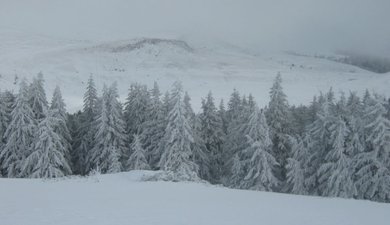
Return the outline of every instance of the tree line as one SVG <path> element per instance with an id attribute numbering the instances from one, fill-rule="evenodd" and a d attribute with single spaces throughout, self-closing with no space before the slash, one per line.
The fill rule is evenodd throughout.
<path id="1" fill-rule="evenodd" d="M 243 96 L 235 89 L 226 105 L 223 100 L 217 105 L 211 92 L 203 99 L 200 112 L 195 114 L 190 103 L 190 97 L 179 82 L 174 83 L 171 90 L 162 94 L 157 83 L 150 89 L 145 85 L 137 83 L 131 84 L 126 101 L 122 104 L 119 99 L 116 82 L 109 86 L 104 85 L 101 96 L 97 91 L 93 78 L 89 77 L 84 97 L 83 109 L 73 114 L 68 114 L 59 86 L 55 88 L 50 104 L 46 98 L 43 75 L 39 74 L 29 83 L 22 79 L 17 95 L 9 91 L 0 92 L 0 175 L 13 178 L 55 178 L 74 174 L 87 175 L 93 171 L 108 173 L 133 170 L 165 170 L 172 180 L 204 180 L 234 188 L 311 195 L 365 199 L 384 202 L 390 202 L 390 100 L 378 94 L 367 91 L 362 97 L 353 92 L 347 95 L 342 93 L 337 97 L 332 89 L 315 97 L 309 105 L 290 106 L 283 91 L 281 74 L 277 75 L 270 90 L 270 100 L 268 106 L 259 109 L 252 95 Z"/>

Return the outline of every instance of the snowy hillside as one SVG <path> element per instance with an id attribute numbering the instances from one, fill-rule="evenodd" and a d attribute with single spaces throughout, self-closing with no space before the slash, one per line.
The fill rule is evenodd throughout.
<path id="1" fill-rule="evenodd" d="M 23 225 L 70 224 L 97 225 L 101 224 L 120 225 L 118 224 L 149 225 L 153 224 L 168 225 L 196 224 L 211 225 L 235 225 L 239 224 L 252 225 L 264 224 L 315 225 L 345 225 L 388 224 L 390 205 L 365 201 L 319 198 L 260 192 L 235 190 L 203 184 L 193 183 L 147 182 L 138 181 L 143 177 L 147 177 L 156 172 L 133 171 L 133 172 L 96 176 L 85 178 L 72 178 L 60 180 L 0 179 L 0 216 L 1 224 Z"/>
<path id="2" fill-rule="evenodd" d="M 291 103 L 296 104 L 309 102 L 314 94 L 328 90 L 332 85 L 336 92 L 343 90 L 347 92 L 351 90 L 360 92 L 367 88 L 389 96 L 390 74 L 377 74 L 360 69 L 356 67 L 313 57 L 306 57 L 284 53 L 265 52 L 260 54 L 253 54 L 246 50 L 231 45 L 215 42 L 206 42 L 193 39 L 183 40 L 170 37 L 159 37 L 104 41 L 61 39 L 8 29 L 0 29 L 0 89 L 17 89 L 17 84 L 23 76 L 29 79 L 40 71 L 44 74 L 48 91 L 52 92 L 56 84 L 60 84 L 64 90 L 64 97 L 70 112 L 80 109 L 86 81 L 87 77 L 92 74 L 100 88 L 104 82 L 118 81 L 120 94 L 123 98 L 126 94 L 131 82 L 139 82 L 152 85 L 153 81 L 158 81 L 162 90 L 168 90 L 175 80 L 181 80 L 193 99 L 192 103 L 195 109 L 199 108 L 200 98 L 205 96 L 210 89 L 217 98 L 227 98 L 235 87 L 242 93 L 252 93 L 261 106 L 268 102 L 268 92 L 273 79 L 278 72 L 282 73 L 285 89 Z"/>

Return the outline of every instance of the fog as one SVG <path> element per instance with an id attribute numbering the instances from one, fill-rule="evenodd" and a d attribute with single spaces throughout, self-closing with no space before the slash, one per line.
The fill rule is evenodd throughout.
<path id="1" fill-rule="evenodd" d="M 9 29 L 56 37 L 92 40 L 112 40 L 143 36 L 158 36 L 191 37 L 201 39 L 216 39 L 256 50 L 267 48 L 287 50 L 329 51 L 340 50 L 352 50 L 390 57 L 390 0 L 233 0 L 65 0 L 0 0 L 0 29 Z"/>

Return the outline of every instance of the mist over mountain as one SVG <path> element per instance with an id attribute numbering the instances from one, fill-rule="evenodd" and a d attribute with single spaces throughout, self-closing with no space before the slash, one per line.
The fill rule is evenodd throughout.
<path id="1" fill-rule="evenodd" d="M 191 37 L 200 40 L 223 40 L 239 46 L 249 48 L 254 51 L 260 51 L 264 49 L 291 50 L 304 50 L 314 52 L 319 52 L 341 50 L 357 50 L 379 56 L 390 56 L 390 27 L 385 25 L 390 19 L 389 11 L 390 7 L 390 2 L 386 0 L 346 0 L 342 1 L 332 0 L 301 0 L 295 1 L 281 0 L 277 1 L 265 0 L 245 0 L 241 1 L 225 0 L 169 0 L 165 1 L 149 0 L 70 0 L 66 1 L 56 0 L 22 0 L 18 1 L 2 0 L 0 4 L 0 28 L 4 27 L 48 36 L 84 40 L 115 40 L 134 37 L 177 38 Z"/>

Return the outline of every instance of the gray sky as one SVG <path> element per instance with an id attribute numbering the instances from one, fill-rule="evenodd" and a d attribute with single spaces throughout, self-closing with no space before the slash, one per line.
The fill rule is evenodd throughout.
<path id="1" fill-rule="evenodd" d="M 239 45 L 260 48 L 269 47 L 281 49 L 325 50 L 350 49 L 390 56 L 390 0 L 65 0 L 0 0 L 0 28 L 3 27 L 66 38 L 109 40 L 122 39 L 139 36 L 189 36 L 207 38 L 216 38 Z"/>

